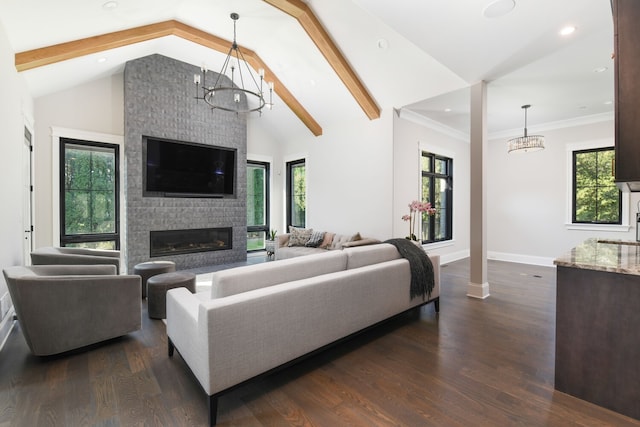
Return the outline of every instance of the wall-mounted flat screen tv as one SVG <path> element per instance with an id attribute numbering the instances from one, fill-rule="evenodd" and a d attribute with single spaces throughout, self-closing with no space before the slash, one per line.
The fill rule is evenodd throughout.
<path id="1" fill-rule="evenodd" d="M 231 198 L 235 196 L 236 158 L 236 150 L 222 147 L 143 136 L 143 161 L 144 171 L 143 176 L 144 196 L 151 197 L 194 197 Z"/>

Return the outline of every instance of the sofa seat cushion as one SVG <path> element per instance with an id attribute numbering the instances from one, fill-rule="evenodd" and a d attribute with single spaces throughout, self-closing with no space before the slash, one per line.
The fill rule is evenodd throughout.
<path id="1" fill-rule="evenodd" d="M 271 262 L 223 270 L 214 273 L 212 279 L 211 298 L 219 298 L 287 282 L 299 280 L 345 270 L 347 265 L 347 255 L 341 251 L 328 252 L 323 250 L 321 254 L 311 257 L 298 257 L 275 262 Z M 314 249 L 318 252 L 317 248 L 301 248 L 295 249 Z"/>

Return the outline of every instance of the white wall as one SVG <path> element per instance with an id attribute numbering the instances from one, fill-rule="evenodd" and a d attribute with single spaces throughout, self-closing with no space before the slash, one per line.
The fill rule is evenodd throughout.
<path id="1" fill-rule="evenodd" d="M 284 233 L 285 214 L 284 207 L 284 162 L 280 142 L 268 134 L 261 125 L 270 118 L 267 113 L 263 116 L 253 116 L 248 120 L 247 143 L 247 160 L 269 162 L 271 166 L 270 175 L 270 229 L 275 229 L 279 234 Z"/>
<path id="2" fill-rule="evenodd" d="M 35 99 L 35 111 L 36 123 L 34 153 L 35 161 L 35 195 L 37 210 L 35 216 L 35 226 L 36 230 L 34 244 L 35 248 L 54 245 L 53 236 L 54 228 L 52 206 L 52 184 L 52 145 L 51 130 L 52 126 L 91 132 L 123 136 L 124 130 L 123 75 L 118 74 L 111 77 L 101 79 L 60 92 Z"/>
<path id="3" fill-rule="evenodd" d="M 571 168 L 567 157 L 572 145 L 592 142 L 613 141 L 614 123 L 610 120 L 596 123 L 537 132 L 546 135 L 546 149 L 539 152 L 516 154 L 507 154 L 506 139 L 494 139 L 489 142 L 487 170 L 487 242 L 489 258 L 542 265 L 553 265 L 553 260 L 585 240 L 592 237 L 628 240 L 635 240 L 635 215 L 640 193 L 631 193 L 627 210 L 630 220 L 630 226 L 617 231 L 601 229 L 576 229 L 566 226 L 570 220 Z M 426 248 L 441 255 L 444 262 L 468 256 L 469 244 L 469 152 L 468 143 L 459 138 L 431 129 L 426 125 L 396 117 L 394 121 L 394 147 L 393 236 L 404 236 L 408 234 L 407 223 L 400 219 L 407 211 L 407 203 L 419 197 L 419 144 L 435 153 L 454 156 L 454 238 L 451 246 Z"/>
<path id="4" fill-rule="evenodd" d="M 429 128 L 421 124 L 398 117 L 394 115 L 394 153 L 393 166 L 394 170 L 393 229 L 393 237 L 403 237 L 409 234 L 408 223 L 400 219 L 403 215 L 408 214 L 408 204 L 413 200 L 419 200 L 421 196 L 420 184 L 421 180 L 420 163 L 421 150 L 427 151 L 453 158 L 453 240 L 445 244 L 439 243 L 424 246 L 427 251 L 440 254 L 442 263 L 448 262 L 469 256 L 469 198 L 470 184 L 469 171 L 470 167 L 469 156 L 469 142 L 465 141 Z"/>
<path id="5" fill-rule="evenodd" d="M 614 239 L 635 240 L 635 214 L 639 193 L 631 193 L 630 213 L 632 226 L 626 231 L 620 232 L 568 229 L 566 223 L 570 217 L 568 196 L 571 192 L 568 177 L 571 171 L 567 161 L 567 145 L 592 141 L 613 140 L 614 124 L 612 120 L 593 124 L 539 132 L 545 136 L 545 149 L 537 152 L 514 154 L 507 154 L 506 139 L 490 141 L 489 146 L 487 186 L 488 190 L 488 246 L 489 258 L 548 265 L 552 265 L 553 260 L 586 239 L 592 237 L 602 237 Z"/>
<path id="6" fill-rule="evenodd" d="M 315 137 L 308 132 L 289 136 L 286 141 L 281 141 L 284 162 L 301 156 L 306 158 L 307 184 L 307 227 L 344 234 L 353 234 L 359 231 L 362 236 L 383 239 L 393 238 L 391 225 L 392 209 L 392 185 L 393 181 L 392 168 L 392 110 L 383 110 L 380 119 L 370 120 L 363 116 L 358 120 L 323 127 L 323 136 Z"/>
<path id="7" fill-rule="evenodd" d="M 445 261 L 469 255 L 469 171 L 468 144 L 460 139 L 397 117 L 391 109 L 384 109 L 380 119 L 370 121 L 363 116 L 360 120 L 324 126 L 324 135 L 315 138 L 306 130 L 277 141 L 263 130 L 260 120 L 269 120 L 268 115 L 249 121 L 248 158 L 272 161 L 272 196 L 271 227 L 284 232 L 285 217 L 284 202 L 285 161 L 301 157 L 307 158 L 308 211 L 307 226 L 347 234 L 356 232 L 381 239 L 406 236 L 407 223 L 400 219 L 406 212 L 408 203 L 419 196 L 419 141 L 431 151 L 454 156 L 454 241 L 448 246 L 426 248 L 442 255 Z M 589 237 L 603 237 L 635 240 L 634 217 L 640 194 L 632 193 L 629 207 L 632 226 L 625 232 L 602 232 L 568 229 L 565 224 L 567 217 L 567 180 L 566 145 L 613 137 L 613 121 L 545 131 L 547 149 L 540 152 L 509 156 L 506 151 L 506 139 L 490 140 L 487 170 L 488 202 L 488 250 L 490 258 L 550 265 L 553 259 Z M 56 126 L 119 135 L 123 133 L 122 75 L 118 75 L 35 100 L 36 222 L 36 246 L 50 245 L 52 240 L 51 183 L 51 126 Z M 2 149 L 15 159 L 2 155 L 2 161 L 7 163 L 0 174 L 20 174 L 20 150 L 22 138 L 21 96 L 17 91 L 21 81 L 13 69 L 13 55 L 6 51 L 0 65 L 17 79 L 9 83 L 0 105 L 5 110 L 0 119 L 12 125 L 2 126 L 4 145 L 13 138 L 18 145 Z M 7 232 L 20 241 L 21 217 L 14 212 L 3 211 L 2 215 L 12 215 L 14 226 L 6 227 L 7 221 L 2 222 Z M 1 247 L 1 255 L 15 263 L 21 258 L 21 241 L 14 247 Z M 2 200 L 21 197 L 20 188 L 3 186 L 3 192 L 14 191 Z"/>
<path id="8" fill-rule="evenodd" d="M 0 94 L 0 175 L 0 199 L 3 207 L 0 211 L 0 237 L 2 241 L 0 248 L 0 264 L 2 268 L 23 264 L 23 240 L 24 236 L 23 215 L 23 163 L 24 131 L 25 117 L 29 118 L 33 117 L 33 108 L 31 100 L 27 94 L 24 81 L 18 74 L 14 65 L 14 53 L 10 46 L 3 27 L 0 23 Z M 3 344 L 10 330 L 13 312 L 4 277 L 0 275 L 0 298 L 2 310 L 0 310 L 0 345 Z"/>

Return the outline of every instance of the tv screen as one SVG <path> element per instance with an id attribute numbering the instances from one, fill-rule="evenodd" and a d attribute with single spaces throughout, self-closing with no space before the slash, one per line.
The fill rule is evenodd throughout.
<path id="1" fill-rule="evenodd" d="M 154 197 L 231 197 L 235 195 L 235 178 L 236 150 L 222 147 L 148 137 L 143 137 L 143 154 L 147 153 L 144 162 L 144 195 Z"/>

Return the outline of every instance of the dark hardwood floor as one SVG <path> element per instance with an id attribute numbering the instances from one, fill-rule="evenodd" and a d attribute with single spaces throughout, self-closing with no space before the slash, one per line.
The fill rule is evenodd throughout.
<path id="1" fill-rule="evenodd" d="M 554 390 L 555 269 L 493 261 L 489 261 L 490 297 L 482 302 L 465 296 L 468 279 L 468 259 L 442 267 L 441 313 L 436 315 L 432 304 L 393 320 L 293 366 L 238 388 L 219 399 L 219 426 L 599 426 L 640 426 L 640 422 Z M 82 351 L 52 358 L 38 358 L 30 355 L 17 323 L 0 355 L 0 426 L 197 426 L 206 424 L 206 398 L 179 355 L 167 358 L 165 326 L 163 322 L 149 319 L 144 308 L 143 330 Z"/>

